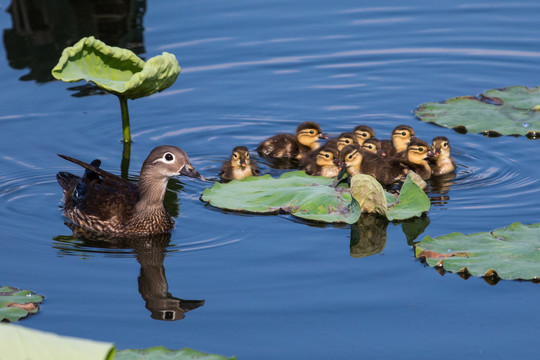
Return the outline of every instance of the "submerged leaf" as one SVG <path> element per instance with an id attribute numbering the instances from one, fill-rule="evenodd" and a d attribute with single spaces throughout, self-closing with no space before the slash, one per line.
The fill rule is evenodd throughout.
<path id="1" fill-rule="evenodd" d="M 159 360 L 157 359 L 177 360 L 233 360 L 237 358 L 233 356 L 229 358 L 221 355 L 203 353 L 192 349 L 186 348 L 179 350 L 170 350 L 163 347 L 159 346 L 146 349 L 138 350 L 132 350 L 132 349 L 117 351 L 114 360 Z"/>
<path id="2" fill-rule="evenodd" d="M 43 296 L 36 294 L 29 290 L 21 290 L 17 288 L 9 286 L 0 287 L 0 321 L 6 321 L 15 322 L 31 314 L 36 313 L 39 309 L 39 305 L 43 300 Z"/>
<path id="3" fill-rule="evenodd" d="M 52 70 L 52 75 L 57 79 L 66 82 L 75 82 L 83 80 L 91 81 L 104 90 L 124 98 L 135 99 L 153 94 L 169 87 L 175 82 L 181 70 L 174 55 L 166 52 L 149 59 L 146 63 L 130 50 L 109 46 L 91 36 L 83 38 L 73 46 L 65 49 L 58 63 Z"/>
<path id="4" fill-rule="evenodd" d="M 538 137 L 540 130 L 540 114 L 537 110 L 540 104 L 540 87 L 530 88 L 523 86 L 513 86 L 508 88 L 490 90 L 480 95 L 480 97 L 466 96 L 452 98 L 442 102 L 432 102 L 421 105 L 415 111 L 415 115 L 424 122 L 432 122 L 445 127 L 476 133 L 483 133 L 493 135 L 526 135 L 530 137 Z"/>
<path id="5" fill-rule="evenodd" d="M 515 223 L 509 226 L 492 232 L 476 233 L 467 235 L 460 233 L 454 233 L 434 238 L 428 236 L 416 245 L 415 252 L 416 258 L 424 258 L 430 266 L 441 266 L 447 271 L 458 273 L 469 273 L 476 276 L 493 277 L 498 275 L 501 279 L 514 279 L 535 280 L 540 279 L 540 224 L 526 225 L 519 223 Z"/>

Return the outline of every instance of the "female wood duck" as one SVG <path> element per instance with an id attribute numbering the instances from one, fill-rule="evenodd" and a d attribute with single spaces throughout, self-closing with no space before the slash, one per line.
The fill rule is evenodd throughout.
<path id="1" fill-rule="evenodd" d="M 340 134 L 337 138 L 336 138 L 329 140 L 326 144 L 336 147 L 339 151 L 344 147 L 348 145 L 353 145 L 358 144 L 356 138 L 354 134 L 349 132 L 348 132 Z"/>
<path id="2" fill-rule="evenodd" d="M 380 155 L 381 156 L 386 156 L 386 154 L 381 148 L 381 141 L 376 138 L 370 138 L 366 140 L 365 140 L 361 147 L 365 150 L 371 153 Z"/>
<path id="3" fill-rule="evenodd" d="M 427 180 L 431 177 L 432 171 L 428 161 L 429 158 L 433 156 L 433 154 L 429 145 L 426 141 L 416 138 L 412 138 L 407 148 L 406 152 L 407 156 L 407 160 L 404 162 L 410 170 L 412 170 L 420 176 L 423 180 Z"/>
<path id="4" fill-rule="evenodd" d="M 354 128 L 353 133 L 355 134 L 358 144 L 361 145 L 365 142 L 364 141 L 370 138 L 374 138 L 375 134 L 374 130 L 370 127 L 365 125 L 359 125 Z"/>
<path id="5" fill-rule="evenodd" d="M 364 174 L 372 176 L 384 187 L 386 187 L 401 179 L 406 174 L 407 168 L 399 162 L 395 162 L 382 157 L 354 146 L 345 146 L 340 153 L 340 159 L 350 177 L 351 177 L 357 174 Z"/>
<path id="6" fill-rule="evenodd" d="M 58 156 L 86 168 L 85 173 L 82 177 L 66 172 L 59 172 L 56 177 L 63 191 L 64 215 L 77 226 L 100 233 L 118 236 L 145 235 L 165 233 L 174 228 L 174 221 L 164 206 L 163 202 L 168 181 L 174 175 L 184 175 L 205 180 L 191 165 L 185 152 L 176 146 L 158 146 L 152 150 L 142 165 L 138 186 L 99 168 L 101 162 L 97 159 L 88 164 L 79 160 L 63 155 Z"/>
<path id="7" fill-rule="evenodd" d="M 322 176 L 331 178 L 337 176 L 340 170 L 339 161 L 339 152 L 336 147 L 328 144 L 325 144 L 324 146 L 307 154 L 302 160 L 301 167 L 308 175 L 317 176 Z"/>
<path id="8" fill-rule="evenodd" d="M 430 160 L 430 164 L 432 171 L 432 176 L 439 176 L 447 174 L 453 172 L 455 169 L 455 163 L 451 156 L 451 150 L 450 146 L 449 141 L 446 137 L 442 136 L 437 136 L 432 141 L 432 151 L 434 156 Z"/>
<path id="9" fill-rule="evenodd" d="M 244 146 L 237 146 L 232 150 L 232 154 L 229 160 L 223 163 L 221 168 L 220 177 L 225 180 L 234 180 L 232 179 L 240 180 L 244 179 L 249 176 L 255 176 L 259 175 L 259 170 L 258 170 L 256 162 L 251 159 L 249 154 L 249 150 Z"/>
<path id="10" fill-rule="evenodd" d="M 328 138 L 322 131 L 319 125 L 314 122 L 308 121 L 299 125 L 296 131 L 296 135 L 288 134 L 277 134 L 263 141 L 256 149 L 258 153 L 262 156 L 273 158 L 279 158 L 300 159 L 307 153 L 320 147 L 319 140 Z"/>
<path id="11" fill-rule="evenodd" d="M 389 156 L 393 156 L 398 153 L 406 150 L 407 146 L 411 139 L 415 137 L 414 131 L 411 126 L 404 125 L 396 126 L 392 132 L 391 140 L 381 140 L 381 149 Z"/>

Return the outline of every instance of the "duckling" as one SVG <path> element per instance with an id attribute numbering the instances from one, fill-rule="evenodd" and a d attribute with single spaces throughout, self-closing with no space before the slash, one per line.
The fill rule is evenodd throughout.
<path id="1" fill-rule="evenodd" d="M 314 122 L 308 121 L 299 125 L 296 131 L 296 135 L 288 134 L 277 134 L 263 141 L 256 149 L 258 153 L 262 156 L 273 158 L 283 158 L 300 159 L 311 150 L 317 149 L 320 147 L 319 140 L 329 138 L 322 131 L 319 125 Z"/>
<path id="2" fill-rule="evenodd" d="M 174 221 L 164 206 L 163 202 L 168 181 L 172 176 L 183 175 L 204 180 L 203 176 L 199 174 L 191 164 L 185 152 L 176 146 L 158 146 L 152 150 L 142 165 L 138 185 L 129 182 L 117 176 L 99 168 L 100 160 L 94 160 L 91 164 L 63 155 L 57 154 L 61 157 L 87 169 L 82 177 L 66 172 L 59 172 L 56 176 L 57 180 L 63 191 L 64 215 L 75 225 L 98 233 L 124 236 L 157 234 L 169 232 L 174 226 Z"/>
<path id="3" fill-rule="evenodd" d="M 340 153 L 340 159 L 350 177 L 351 177 L 357 174 L 364 174 L 372 176 L 384 187 L 387 187 L 403 177 L 407 170 L 405 166 L 399 162 L 394 162 L 365 150 L 352 146 L 345 146 Z"/>
<path id="4" fill-rule="evenodd" d="M 361 145 L 363 144 L 365 140 L 375 137 L 375 133 L 373 129 L 371 127 L 364 125 L 359 125 L 354 128 L 353 133 L 355 134 L 358 144 Z"/>
<path id="5" fill-rule="evenodd" d="M 308 175 L 330 177 L 328 178 L 336 177 L 339 173 L 340 169 L 339 162 L 339 152 L 336 147 L 328 144 L 326 144 L 318 149 L 311 152 L 304 157 L 301 162 L 301 167 Z"/>
<path id="6" fill-rule="evenodd" d="M 224 162 L 221 168 L 220 177 L 226 180 L 241 180 L 249 176 L 255 176 L 259 175 L 259 170 L 258 170 L 256 162 L 250 159 L 249 150 L 244 146 L 237 146 L 232 150 L 232 154 L 229 161 Z"/>
<path id="7" fill-rule="evenodd" d="M 410 170 L 412 170 L 420 176 L 423 180 L 427 180 L 431 177 L 432 171 L 427 159 L 433 156 L 429 145 L 426 141 L 416 138 L 412 138 L 407 148 L 406 152 L 407 156 L 405 163 Z"/>
<path id="8" fill-rule="evenodd" d="M 391 140 L 381 140 L 381 149 L 389 156 L 393 156 L 398 153 L 406 150 L 407 146 L 411 139 L 415 137 L 415 133 L 411 126 L 404 125 L 396 126 L 392 132 Z"/>
<path id="9" fill-rule="evenodd" d="M 450 154 L 451 152 L 449 141 L 446 137 L 442 136 L 437 136 L 432 141 L 432 149 L 434 156 L 430 162 L 431 167 L 433 176 L 439 176 L 447 174 L 453 172 L 455 169 L 455 163 Z"/>
<path id="10" fill-rule="evenodd" d="M 381 156 L 386 156 L 386 154 L 381 148 L 381 141 L 376 138 L 370 138 L 366 140 L 365 140 L 362 146 L 361 147 L 365 150 L 374 154 L 377 154 Z"/>
<path id="11" fill-rule="evenodd" d="M 336 147 L 340 151 L 344 146 L 358 144 L 355 135 L 352 133 L 347 132 L 341 134 L 336 138 L 329 140 L 326 144 Z"/>

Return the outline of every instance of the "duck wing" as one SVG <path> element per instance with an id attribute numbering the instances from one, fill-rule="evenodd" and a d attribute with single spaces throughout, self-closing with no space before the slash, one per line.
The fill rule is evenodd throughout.
<path id="1" fill-rule="evenodd" d="M 60 154 L 56 154 L 60 157 L 64 159 L 74 163 L 90 171 L 85 172 L 85 176 L 87 176 L 92 179 L 94 179 L 97 177 L 93 174 L 96 174 L 104 178 L 110 179 L 129 184 L 132 184 L 118 176 L 108 172 L 98 167 L 102 163 L 98 160 L 95 160 L 90 164 L 74 158 Z"/>

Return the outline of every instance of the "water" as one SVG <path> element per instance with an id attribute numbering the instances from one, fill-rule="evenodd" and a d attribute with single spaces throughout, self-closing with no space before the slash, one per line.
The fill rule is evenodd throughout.
<path id="1" fill-rule="evenodd" d="M 4 31 L 4 45 L 0 49 L 0 77 L 4 89 L 0 98 L 0 216 L 1 220 L 0 257 L 2 284 L 31 289 L 47 297 L 39 313 L 21 323 L 29 327 L 69 335 L 113 342 L 121 349 L 162 345 L 174 349 L 185 347 L 247 359 L 360 357 L 386 359 L 437 356 L 441 358 L 499 358 L 536 356 L 538 284 L 503 280 L 493 287 L 477 277 L 466 281 L 453 274 L 442 275 L 418 262 L 400 224 L 388 225 L 386 242 L 375 246 L 372 256 L 358 257 L 358 248 L 351 247 L 351 226 L 315 225 L 285 216 L 240 215 L 206 207 L 198 198 L 208 183 L 186 178 L 171 181 L 167 198 L 178 224 L 170 237 L 140 243 L 84 242 L 73 238 L 61 215 L 61 191 L 55 180 L 56 171 L 82 171 L 55 155 L 59 152 L 87 161 L 100 157 L 104 168 L 119 174 L 122 151 L 119 107 L 117 99 L 81 85 L 52 81 L 49 72 L 62 48 L 93 31 L 83 20 L 71 15 L 72 23 L 56 21 L 47 5 L 41 5 L 42 26 L 18 26 L 13 38 L 13 17 L 5 10 L 14 3 L 24 10 L 25 2 L 0 0 L 0 24 Z M 540 65 L 537 13 L 540 9 L 538 2 L 437 2 L 417 0 L 405 3 L 338 1 L 214 1 L 180 2 L 170 0 L 155 2 L 132 1 L 141 26 L 121 37 L 100 28 L 98 33 L 149 58 L 167 50 L 178 57 L 183 73 L 168 91 L 129 103 L 134 141 L 129 174 L 134 179 L 150 149 L 164 143 L 183 147 L 197 169 L 207 177 L 215 177 L 234 145 L 245 145 L 252 149 L 264 138 L 281 131 L 292 131 L 301 121 L 314 120 L 333 136 L 360 124 L 371 125 L 382 139 L 398 124 L 412 125 L 420 138 L 448 136 L 459 169 L 448 190 L 433 189 L 427 229 L 418 238 L 458 232 L 486 232 L 516 222 L 538 223 L 538 142 L 521 137 L 488 138 L 473 134 L 462 134 L 416 120 L 412 112 L 420 104 L 512 85 L 538 86 L 534 76 Z M 175 298 L 206 301 L 177 321 L 153 320 L 148 299 L 166 298 L 166 290 Z M 261 161 L 262 173 L 282 174 Z"/>

